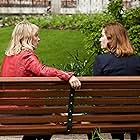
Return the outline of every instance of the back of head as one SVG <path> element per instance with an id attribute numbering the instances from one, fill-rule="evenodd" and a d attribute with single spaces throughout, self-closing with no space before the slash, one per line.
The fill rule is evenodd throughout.
<path id="1" fill-rule="evenodd" d="M 15 27 L 13 31 L 10 44 L 8 48 L 5 53 L 8 57 L 9 56 L 20 53 L 21 51 L 21 50 L 25 49 L 29 49 L 33 50 L 34 47 L 32 43 L 33 36 L 37 33 L 39 28 L 34 24 L 30 23 L 27 21 L 23 21 L 19 23 L 15 26 Z"/>
<path id="2" fill-rule="evenodd" d="M 129 41 L 127 32 L 123 25 L 117 22 L 111 22 L 113 23 L 109 23 L 107 24 L 103 27 L 108 40 L 108 48 L 110 52 L 115 54 L 117 56 L 128 56 L 134 54 L 134 50 L 132 46 L 131 45 L 130 41 Z"/>

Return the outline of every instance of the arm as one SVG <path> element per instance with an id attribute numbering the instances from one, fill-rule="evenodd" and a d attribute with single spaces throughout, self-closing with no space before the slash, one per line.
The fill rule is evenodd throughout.
<path id="1" fill-rule="evenodd" d="M 57 68 L 49 67 L 47 66 L 42 64 L 38 59 L 38 58 L 33 52 L 29 52 L 27 56 L 25 58 L 25 68 L 26 70 L 31 72 L 35 75 L 38 76 L 53 77 L 59 77 L 61 79 L 66 81 L 69 80 L 72 75 L 72 73 L 70 74 L 71 73 L 67 73 L 61 70 L 55 69 Z"/>
<path id="2" fill-rule="evenodd" d="M 37 76 L 55 77 L 57 77 L 63 80 L 68 81 L 69 81 L 69 82 L 71 86 L 71 87 L 75 88 L 79 88 L 81 87 L 81 83 L 72 73 L 68 73 L 61 70 L 59 70 L 55 68 L 49 67 L 45 65 L 44 65 L 41 63 L 40 62 L 35 54 L 33 52 L 31 53 L 27 56 L 26 55 L 25 64 L 25 69 L 33 73 Z"/>
<path id="3" fill-rule="evenodd" d="M 98 76 L 103 75 L 102 68 L 100 60 L 101 58 L 97 55 L 95 58 L 95 60 L 93 64 L 93 74 L 94 76 Z"/>

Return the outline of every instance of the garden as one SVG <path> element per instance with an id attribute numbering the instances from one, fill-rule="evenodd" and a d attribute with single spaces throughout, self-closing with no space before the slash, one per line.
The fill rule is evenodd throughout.
<path id="1" fill-rule="evenodd" d="M 13 28 L 18 22 L 26 19 L 33 23 L 34 23 L 40 27 L 39 35 L 41 40 L 37 50 L 35 51 L 38 55 L 40 60 L 45 64 L 52 66 L 68 71 L 75 71 L 77 75 L 92 75 L 92 64 L 94 61 L 94 57 L 98 54 L 103 52 L 100 48 L 100 44 L 99 40 L 103 24 L 112 21 L 118 21 L 122 23 L 126 28 L 128 32 L 131 42 L 135 48 L 137 54 L 140 54 L 140 7 L 132 8 L 127 10 L 123 10 L 123 6 L 121 0 L 115 0 L 110 2 L 106 10 L 102 12 L 93 14 L 85 14 L 63 15 L 50 15 L 52 14 L 44 15 L 39 15 L 33 16 L 29 15 L 15 16 L 0 16 L 0 40 L 1 44 L 0 55 L 0 65 L 4 54 L 4 50 L 7 48 Z"/>

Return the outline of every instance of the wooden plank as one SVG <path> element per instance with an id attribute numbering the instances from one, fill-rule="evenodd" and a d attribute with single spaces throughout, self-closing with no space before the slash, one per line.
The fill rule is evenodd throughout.
<path id="1" fill-rule="evenodd" d="M 50 90 L 46 89 L 42 90 L 29 90 L 31 89 L 27 90 L 28 89 L 23 90 L 19 90 L 15 89 L 17 90 L 0 90 L 0 97 L 26 97 L 24 96 L 31 97 L 39 97 L 37 98 L 41 97 L 39 98 L 44 97 L 63 97 L 67 96 L 65 97 L 69 96 L 69 89 L 67 90 L 58 90 L 60 89 L 53 90 L 55 89 Z"/>
<path id="2" fill-rule="evenodd" d="M 66 128 L 67 127 L 62 125 L 58 124 L 60 125 L 23 125 L 12 125 L 0 126 L 0 135 L 26 135 L 24 134 L 29 135 L 34 134 L 38 135 L 47 134 L 55 134 L 59 133 L 60 134 L 65 133 Z M 93 124 L 88 125 L 86 124 L 74 124 L 71 133 L 88 133 L 94 131 L 94 129 L 100 129 L 102 133 L 103 132 L 110 132 L 114 131 L 123 132 L 123 131 L 128 132 L 140 132 L 140 123 L 133 123 L 121 124 L 103 123 L 95 123 Z"/>
<path id="3" fill-rule="evenodd" d="M 68 97 L 66 98 L 52 98 L 54 99 L 47 98 L 41 99 L 43 98 L 31 98 L 27 97 L 29 98 L 25 97 L 24 99 L 24 96 L 22 100 L 21 98 L 19 99 L 20 98 L 14 99 L 9 99 L 11 98 L 3 99 L 1 97 L 0 101 L 0 105 L 10 105 L 25 106 L 23 105 L 28 106 L 45 106 L 43 105 L 50 106 L 66 106 L 68 103 Z"/>
<path id="4" fill-rule="evenodd" d="M 78 77 L 79 80 L 83 82 L 87 82 L 98 81 L 107 81 L 105 82 L 110 81 L 112 82 L 113 81 L 131 81 L 129 82 L 134 81 L 132 82 L 136 81 L 140 81 L 140 76 L 85 76 L 83 77 Z"/>
<path id="5" fill-rule="evenodd" d="M 131 113 L 129 112 L 134 113 L 140 113 L 140 108 L 139 104 L 138 106 L 136 105 L 132 106 L 129 105 L 125 106 L 75 106 L 74 109 L 74 113 L 86 113 L 84 112 L 89 113 L 100 113 L 102 114 L 107 113 L 105 114 L 112 113 L 117 113 L 121 112 L 122 113 L 127 113 L 127 112 Z"/>
<path id="6" fill-rule="evenodd" d="M 95 97 L 91 98 L 91 97 L 84 98 L 80 97 L 82 98 L 77 98 L 74 100 L 74 104 L 77 105 L 88 105 L 86 106 L 91 105 L 105 105 L 103 106 L 112 105 L 117 105 L 115 106 L 120 105 L 118 106 L 123 105 L 140 105 L 140 98 L 138 97 L 131 97 L 133 98 L 127 97 L 122 97 L 124 98 L 120 97 L 115 97 L 117 98 L 113 97 L 108 97 L 102 96 L 104 97 Z"/>
<path id="7" fill-rule="evenodd" d="M 31 106 L 33 107 L 27 106 L 2 106 L 0 109 L 0 114 L 40 114 L 57 113 L 66 113 L 67 111 L 67 107 L 63 106 L 57 106 L 51 107 L 53 106 L 48 107 L 50 106 L 35 107 Z M 75 106 L 74 109 L 74 113 L 87 113 L 91 112 L 96 113 L 120 113 L 118 112 L 125 113 L 129 112 L 134 113 L 140 113 L 140 106 L 134 105 L 136 106 L 132 106 L 128 105 L 126 106 Z"/>
<path id="8" fill-rule="evenodd" d="M 47 114 L 60 113 L 65 113 L 67 112 L 67 108 L 66 106 L 62 106 L 48 107 L 44 106 L 40 107 L 36 107 L 22 106 L 18 107 L 20 106 L 4 106 L 0 108 L 0 114 L 18 114 L 23 115 L 28 114 L 32 115 L 30 114 L 36 114 L 40 115 L 44 114 L 43 115 Z"/>
<path id="9" fill-rule="evenodd" d="M 103 89 L 98 88 L 94 89 L 95 88 L 91 89 L 84 89 L 76 90 L 75 98 L 76 97 L 80 97 L 78 96 L 87 97 L 91 96 L 93 97 L 106 96 L 110 96 L 108 97 L 113 96 L 111 97 L 116 96 L 117 96 L 124 97 L 122 96 L 127 97 L 131 97 L 140 96 L 140 89 L 134 89 L 136 88 L 132 89 L 111 89 L 113 88 L 107 89 L 105 89 L 101 88 Z"/>
<path id="10" fill-rule="evenodd" d="M 114 97 L 112 96 L 131 97 L 140 96 L 140 89 L 91 89 L 93 90 L 89 89 L 79 89 L 81 90 L 76 90 L 75 98 L 76 97 L 87 97 L 91 96 L 93 97 L 106 96 L 110 96 Z M 51 90 L 45 89 L 47 90 L 43 89 L 45 90 L 0 90 L 0 97 L 26 97 L 24 96 L 33 97 L 64 97 L 68 96 L 70 91 L 68 90 L 70 89 L 66 90 Z"/>
<path id="11" fill-rule="evenodd" d="M 140 81 L 140 76 L 85 76 L 83 77 L 78 77 L 79 80 L 83 82 L 87 82 L 85 83 L 96 81 L 96 82 L 99 81 L 112 81 L 110 82 L 115 81 L 127 81 L 125 82 L 129 81 L 132 82 L 136 81 Z M 31 82 L 39 82 L 37 81 L 44 82 L 60 82 L 60 83 L 63 81 L 56 77 L 0 77 L 0 82 L 13 82 L 18 81 L 18 82 L 22 81 L 21 82 L 25 81 L 26 83 L 26 81 Z"/>
<path id="12" fill-rule="evenodd" d="M 96 123 L 89 125 L 90 124 L 85 124 L 81 125 L 75 124 L 74 123 L 73 128 L 71 132 L 72 133 L 84 133 L 95 132 L 93 131 L 98 129 L 102 132 L 140 132 L 140 123 L 136 123 L 138 122 L 134 123 L 123 123 L 125 124 L 121 123 L 122 124 L 118 123 L 119 124 L 115 123 L 116 124 L 108 123 Z"/>
<path id="13" fill-rule="evenodd" d="M 86 115 L 74 115 L 73 117 L 73 121 L 76 122 L 81 122 L 79 121 L 84 122 L 88 122 L 92 123 L 93 121 L 93 123 L 98 122 L 118 122 L 116 123 L 123 122 L 128 122 L 126 123 L 133 122 L 140 122 L 140 114 L 118 114 L 120 113 L 116 114 L 112 115 L 114 114 L 104 114 L 98 115 L 100 114 Z"/>
<path id="14" fill-rule="evenodd" d="M 22 125 L 30 123 L 28 124 L 44 124 L 48 125 L 46 124 L 50 125 L 51 122 L 56 123 L 63 123 L 64 125 L 64 122 L 67 122 L 67 116 L 62 116 L 58 114 L 49 114 L 51 115 L 47 115 L 37 116 L 38 115 L 34 116 L 36 115 L 32 116 L 34 115 L 30 116 L 24 115 L 20 116 L 18 115 L 12 116 L 4 115 L 2 116 L 1 114 L 0 118 L 0 122 L 3 126 L 4 123 L 5 125 L 8 124 L 24 124 Z"/>
<path id="15" fill-rule="evenodd" d="M 33 98 L 27 97 L 19 98 L 15 97 L 17 98 L 0 98 L 0 105 L 10 105 L 25 106 L 23 105 L 32 106 L 44 106 L 42 105 L 51 106 L 66 106 L 68 103 L 68 97 L 62 98 Z M 91 97 L 84 98 L 80 97 L 81 98 L 75 98 L 74 103 L 74 105 L 84 105 L 88 106 L 95 105 L 102 105 L 106 106 L 111 105 L 129 105 L 139 105 L 140 103 L 140 98 L 138 97 L 130 97 L 132 98 L 124 97 L 126 98 L 118 97 L 101 97 L 99 98 L 95 97 L 91 98 Z"/>
<path id="16" fill-rule="evenodd" d="M 70 85 L 68 83 L 62 84 L 58 83 L 58 84 L 53 83 L 55 84 L 48 83 L 50 84 L 43 82 L 31 82 L 33 83 L 27 82 L 20 82 L 16 81 L 18 82 L 8 82 L 10 83 L 6 82 L 0 83 L 0 89 L 70 89 Z"/>
<path id="17" fill-rule="evenodd" d="M 23 106 L 18 107 L 20 106 L 4 106 L 0 108 L 0 114 L 39 114 L 62 113 L 66 113 L 67 111 L 67 107 L 65 106 L 45 106 L 39 107 L 41 106 L 37 107 Z M 74 113 L 101 113 L 103 114 L 107 113 L 105 114 L 114 113 L 140 113 L 140 106 L 134 105 L 135 106 L 128 105 L 126 106 L 75 106 L 74 109 Z"/>
<path id="18" fill-rule="evenodd" d="M 102 81 L 98 82 L 94 82 L 94 81 L 91 83 L 86 82 L 88 83 L 82 83 L 82 87 L 80 88 L 85 89 L 133 89 L 131 88 L 136 89 L 140 89 L 139 85 L 140 83 L 139 81 L 130 81 L 132 82 L 128 81 L 123 81 L 125 82 L 121 81 L 116 81 L 112 82 L 114 81 L 106 82 Z"/>

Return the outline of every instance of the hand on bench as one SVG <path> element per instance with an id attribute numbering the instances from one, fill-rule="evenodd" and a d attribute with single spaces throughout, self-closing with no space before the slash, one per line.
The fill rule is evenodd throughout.
<path id="1" fill-rule="evenodd" d="M 77 77 L 73 76 L 69 79 L 69 82 L 72 88 L 77 89 L 79 89 L 81 87 L 81 83 Z"/>

